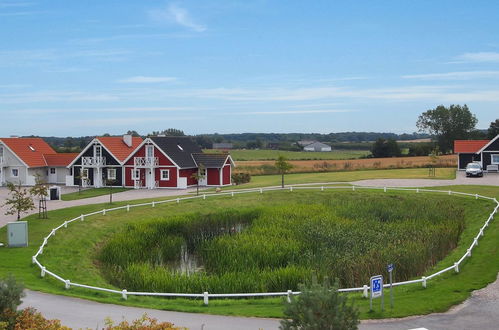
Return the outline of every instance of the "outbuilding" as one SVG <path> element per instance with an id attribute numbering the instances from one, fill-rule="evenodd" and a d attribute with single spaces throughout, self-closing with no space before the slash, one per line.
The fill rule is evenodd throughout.
<path id="1" fill-rule="evenodd" d="M 489 165 L 499 165 L 499 135 L 498 135 L 491 140 L 454 140 L 454 151 L 458 156 L 458 170 L 465 170 L 468 163 L 473 162 L 479 162 L 485 171 Z"/>

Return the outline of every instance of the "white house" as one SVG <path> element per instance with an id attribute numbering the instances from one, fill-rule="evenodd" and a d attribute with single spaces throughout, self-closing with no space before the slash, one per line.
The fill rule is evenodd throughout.
<path id="1" fill-rule="evenodd" d="M 320 142 L 314 142 L 304 147 L 304 151 L 326 152 L 330 152 L 332 150 L 331 146 L 325 144 Z"/>

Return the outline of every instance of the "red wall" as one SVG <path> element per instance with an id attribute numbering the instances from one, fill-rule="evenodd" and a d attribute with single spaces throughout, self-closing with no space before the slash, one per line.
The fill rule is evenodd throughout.
<path id="1" fill-rule="evenodd" d="M 223 168 L 223 185 L 230 185 L 231 183 L 231 166 L 229 165 L 225 165 Z"/>
<path id="2" fill-rule="evenodd" d="M 207 171 L 207 184 L 210 185 L 220 185 L 220 181 L 219 170 L 218 168 L 208 168 Z"/>
<path id="3" fill-rule="evenodd" d="M 159 187 L 177 187 L 177 168 L 175 167 L 161 167 L 155 169 L 155 180 L 159 182 Z M 161 180 L 161 171 L 162 169 L 166 169 L 170 170 L 169 176 L 169 180 L 167 181 Z"/>
<path id="4" fill-rule="evenodd" d="M 191 174 L 197 173 L 198 170 L 196 169 L 183 169 L 179 171 L 179 176 L 182 177 L 186 177 L 187 179 L 187 185 L 196 185 L 198 181 L 191 177 L 193 175 Z"/>
<path id="5" fill-rule="evenodd" d="M 133 187 L 135 183 L 133 179 L 132 178 L 133 171 L 133 167 L 126 167 L 125 170 L 125 186 L 129 186 Z M 140 168 L 140 178 L 142 181 L 142 186 L 145 185 L 145 170 L 144 168 Z"/>
<path id="6" fill-rule="evenodd" d="M 154 150 L 154 156 L 158 158 L 160 166 L 174 166 L 174 165 L 159 149 L 155 147 Z M 132 157 L 127 161 L 125 165 L 134 165 L 134 157 L 145 157 L 145 149 L 146 145 L 144 145 L 134 153 Z"/>

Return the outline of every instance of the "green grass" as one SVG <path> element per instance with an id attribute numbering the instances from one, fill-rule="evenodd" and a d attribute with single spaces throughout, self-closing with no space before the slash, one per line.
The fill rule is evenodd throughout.
<path id="1" fill-rule="evenodd" d="M 277 199 L 272 203 L 266 200 L 265 205 L 241 208 L 227 208 L 220 212 L 207 211 L 180 216 L 167 215 L 127 226 L 120 232 L 107 239 L 99 254 L 99 259 L 110 282 L 133 291 L 150 291 L 198 293 L 207 291 L 213 293 L 270 292 L 297 291 L 299 283 L 307 282 L 315 275 L 321 280 L 325 277 L 338 278 L 343 287 L 361 286 L 369 281 L 369 274 L 383 272 L 387 263 L 395 263 L 401 280 L 407 280 L 413 276 L 422 274 L 429 266 L 433 265 L 455 247 L 464 225 L 464 208 L 476 205 L 474 200 L 467 200 L 457 206 L 448 196 L 436 196 L 430 199 L 422 195 L 389 195 L 364 192 L 315 192 L 293 194 L 293 201 Z M 189 275 L 178 271 L 186 263 L 178 263 L 186 249 L 188 258 L 204 268 Z"/>
<path id="2" fill-rule="evenodd" d="M 102 188 L 92 188 L 81 190 L 81 192 L 77 192 L 69 193 L 61 195 L 61 199 L 65 201 L 68 201 L 81 199 L 94 197 L 106 195 L 109 195 L 110 191 L 110 188 L 106 187 Z M 112 190 L 112 194 L 117 193 L 125 191 L 130 190 L 129 188 L 117 187 L 113 187 Z"/>
<path id="3" fill-rule="evenodd" d="M 437 168 L 435 177 L 428 177 L 428 169 L 422 168 L 413 168 L 409 169 L 370 170 L 332 172 L 318 173 L 307 173 L 285 174 L 285 185 L 304 183 L 346 182 L 369 179 L 449 179 L 447 180 L 455 179 L 456 173 L 455 168 Z M 249 183 L 238 186 L 233 186 L 229 189 L 244 189 L 267 186 L 276 186 L 281 185 L 281 175 L 263 175 L 261 176 L 252 176 Z"/>
<path id="4" fill-rule="evenodd" d="M 39 220 L 34 216 L 28 216 L 30 247 L 16 249 L 0 248 L 0 276 L 12 273 L 24 282 L 27 287 L 34 290 L 83 298 L 102 302 L 170 310 L 230 315 L 269 317 L 280 317 L 282 313 L 282 298 L 262 299 L 230 299 L 210 300 L 209 306 L 203 306 L 202 300 L 178 299 L 158 299 L 150 297 L 131 297 L 126 301 L 121 300 L 119 296 L 76 288 L 64 291 L 63 284 L 48 277 L 43 279 L 39 278 L 39 269 L 31 264 L 31 257 L 37 250 L 44 236 L 65 220 L 109 206 L 105 204 L 63 209 L 49 212 L 49 220 Z M 112 287 L 106 282 L 93 262 L 95 250 L 91 248 L 106 237 L 110 237 L 121 228 L 119 224 L 130 222 L 136 222 L 155 213 L 161 216 L 166 212 L 179 214 L 194 212 L 198 209 L 209 209 L 216 212 L 228 207 L 240 207 L 252 202 L 260 204 L 284 195 L 287 201 L 299 194 L 282 192 L 259 195 L 242 195 L 232 199 L 222 197 L 216 200 L 202 200 L 182 202 L 176 205 L 137 208 L 129 213 L 119 211 L 108 215 L 89 218 L 84 222 L 78 222 L 59 232 L 52 238 L 40 259 L 50 269 L 60 273 L 64 278 L 77 279 L 84 283 L 107 287 Z M 473 290 L 479 289 L 494 281 L 499 270 L 498 246 L 499 236 L 499 223 L 496 218 L 485 231 L 485 236 L 480 239 L 480 244 L 473 251 L 473 256 L 465 261 L 459 274 L 449 273 L 428 282 L 428 287 L 424 289 L 418 284 L 395 288 L 395 310 L 386 309 L 384 313 L 377 312 L 367 313 L 369 302 L 357 294 L 351 294 L 360 310 L 362 318 L 398 317 L 444 311 L 467 298 Z M 450 265 L 463 254 L 492 209 L 492 203 L 487 204 L 483 201 L 476 201 L 476 207 L 466 215 L 467 226 L 461 237 L 457 248 L 450 253 L 445 259 L 427 271 L 427 274 Z M 475 193 L 499 198 L 499 187 L 466 186 L 438 187 L 436 188 Z M 6 237 L 6 227 L 0 229 L 0 237 Z M 66 262 L 66 258 L 78 261 L 74 264 Z M 391 195 L 405 194 L 403 192 L 389 193 Z M 397 281 L 397 269 L 393 275 Z M 463 197 L 455 197 L 457 202 Z M 427 194 L 428 198 L 432 198 L 432 194 Z"/>
<path id="5" fill-rule="evenodd" d="M 274 160 L 276 160 L 281 154 L 290 160 L 334 160 L 353 159 L 357 159 L 370 154 L 370 151 L 362 150 L 334 150 L 330 152 L 316 152 L 294 151 L 270 150 L 247 150 L 235 149 L 230 151 L 231 157 L 236 161 Z"/>

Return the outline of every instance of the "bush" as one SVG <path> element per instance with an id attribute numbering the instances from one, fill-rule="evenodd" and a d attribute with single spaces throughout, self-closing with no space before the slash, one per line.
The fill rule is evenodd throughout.
<path id="1" fill-rule="evenodd" d="M 23 291 L 24 289 L 23 285 L 17 282 L 15 278 L 11 274 L 5 278 L 0 280 L 0 315 L 7 310 L 16 311 L 17 307 L 22 303 L 21 297 L 22 299 L 25 295 Z"/>
<path id="2" fill-rule="evenodd" d="M 115 326 L 113 321 L 109 319 L 106 320 L 106 326 L 105 330 L 187 330 L 187 328 L 181 327 L 175 327 L 174 324 L 167 322 L 158 323 L 157 319 L 151 318 L 144 314 L 141 318 L 131 322 L 130 324 L 128 321 L 123 321 L 116 325 Z"/>
<path id="3" fill-rule="evenodd" d="M 46 319 L 42 314 L 38 312 L 33 308 L 27 308 L 19 312 L 15 321 L 14 330 L 36 330 L 40 329 L 47 330 L 70 330 L 71 328 L 64 326 L 62 326 L 60 321 L 55 319 L 53 320 Z"/>
<path id="4" fill-rule="evenodd" d="M 314 281 L 310 286 L 300 285 L 301 294 L 289 303 L 285 302 L 284 316 L 284 320 L 282 320 L 280 329 L 286 330 L 297 329 L 320 330 L 328 329 L 332 330 L 339 329 L 344 330 L 357 329 L 359 312 L 352 304 L 348 304 L 348 299 L 346 295 L 341 295 L 338 291 L 337 281 L 331 286 L 326 279 L 323 284 L 319 284 Z"/>
<path id="5" fill-rule="evenodd" d="M 233 182 L 237 185 L 243 184 L 245 183 L 249 183 L 251 179 L 251 175 L 248 173 L 235 173 L 233 174 L 232 175 L 232 182 Z"/>

